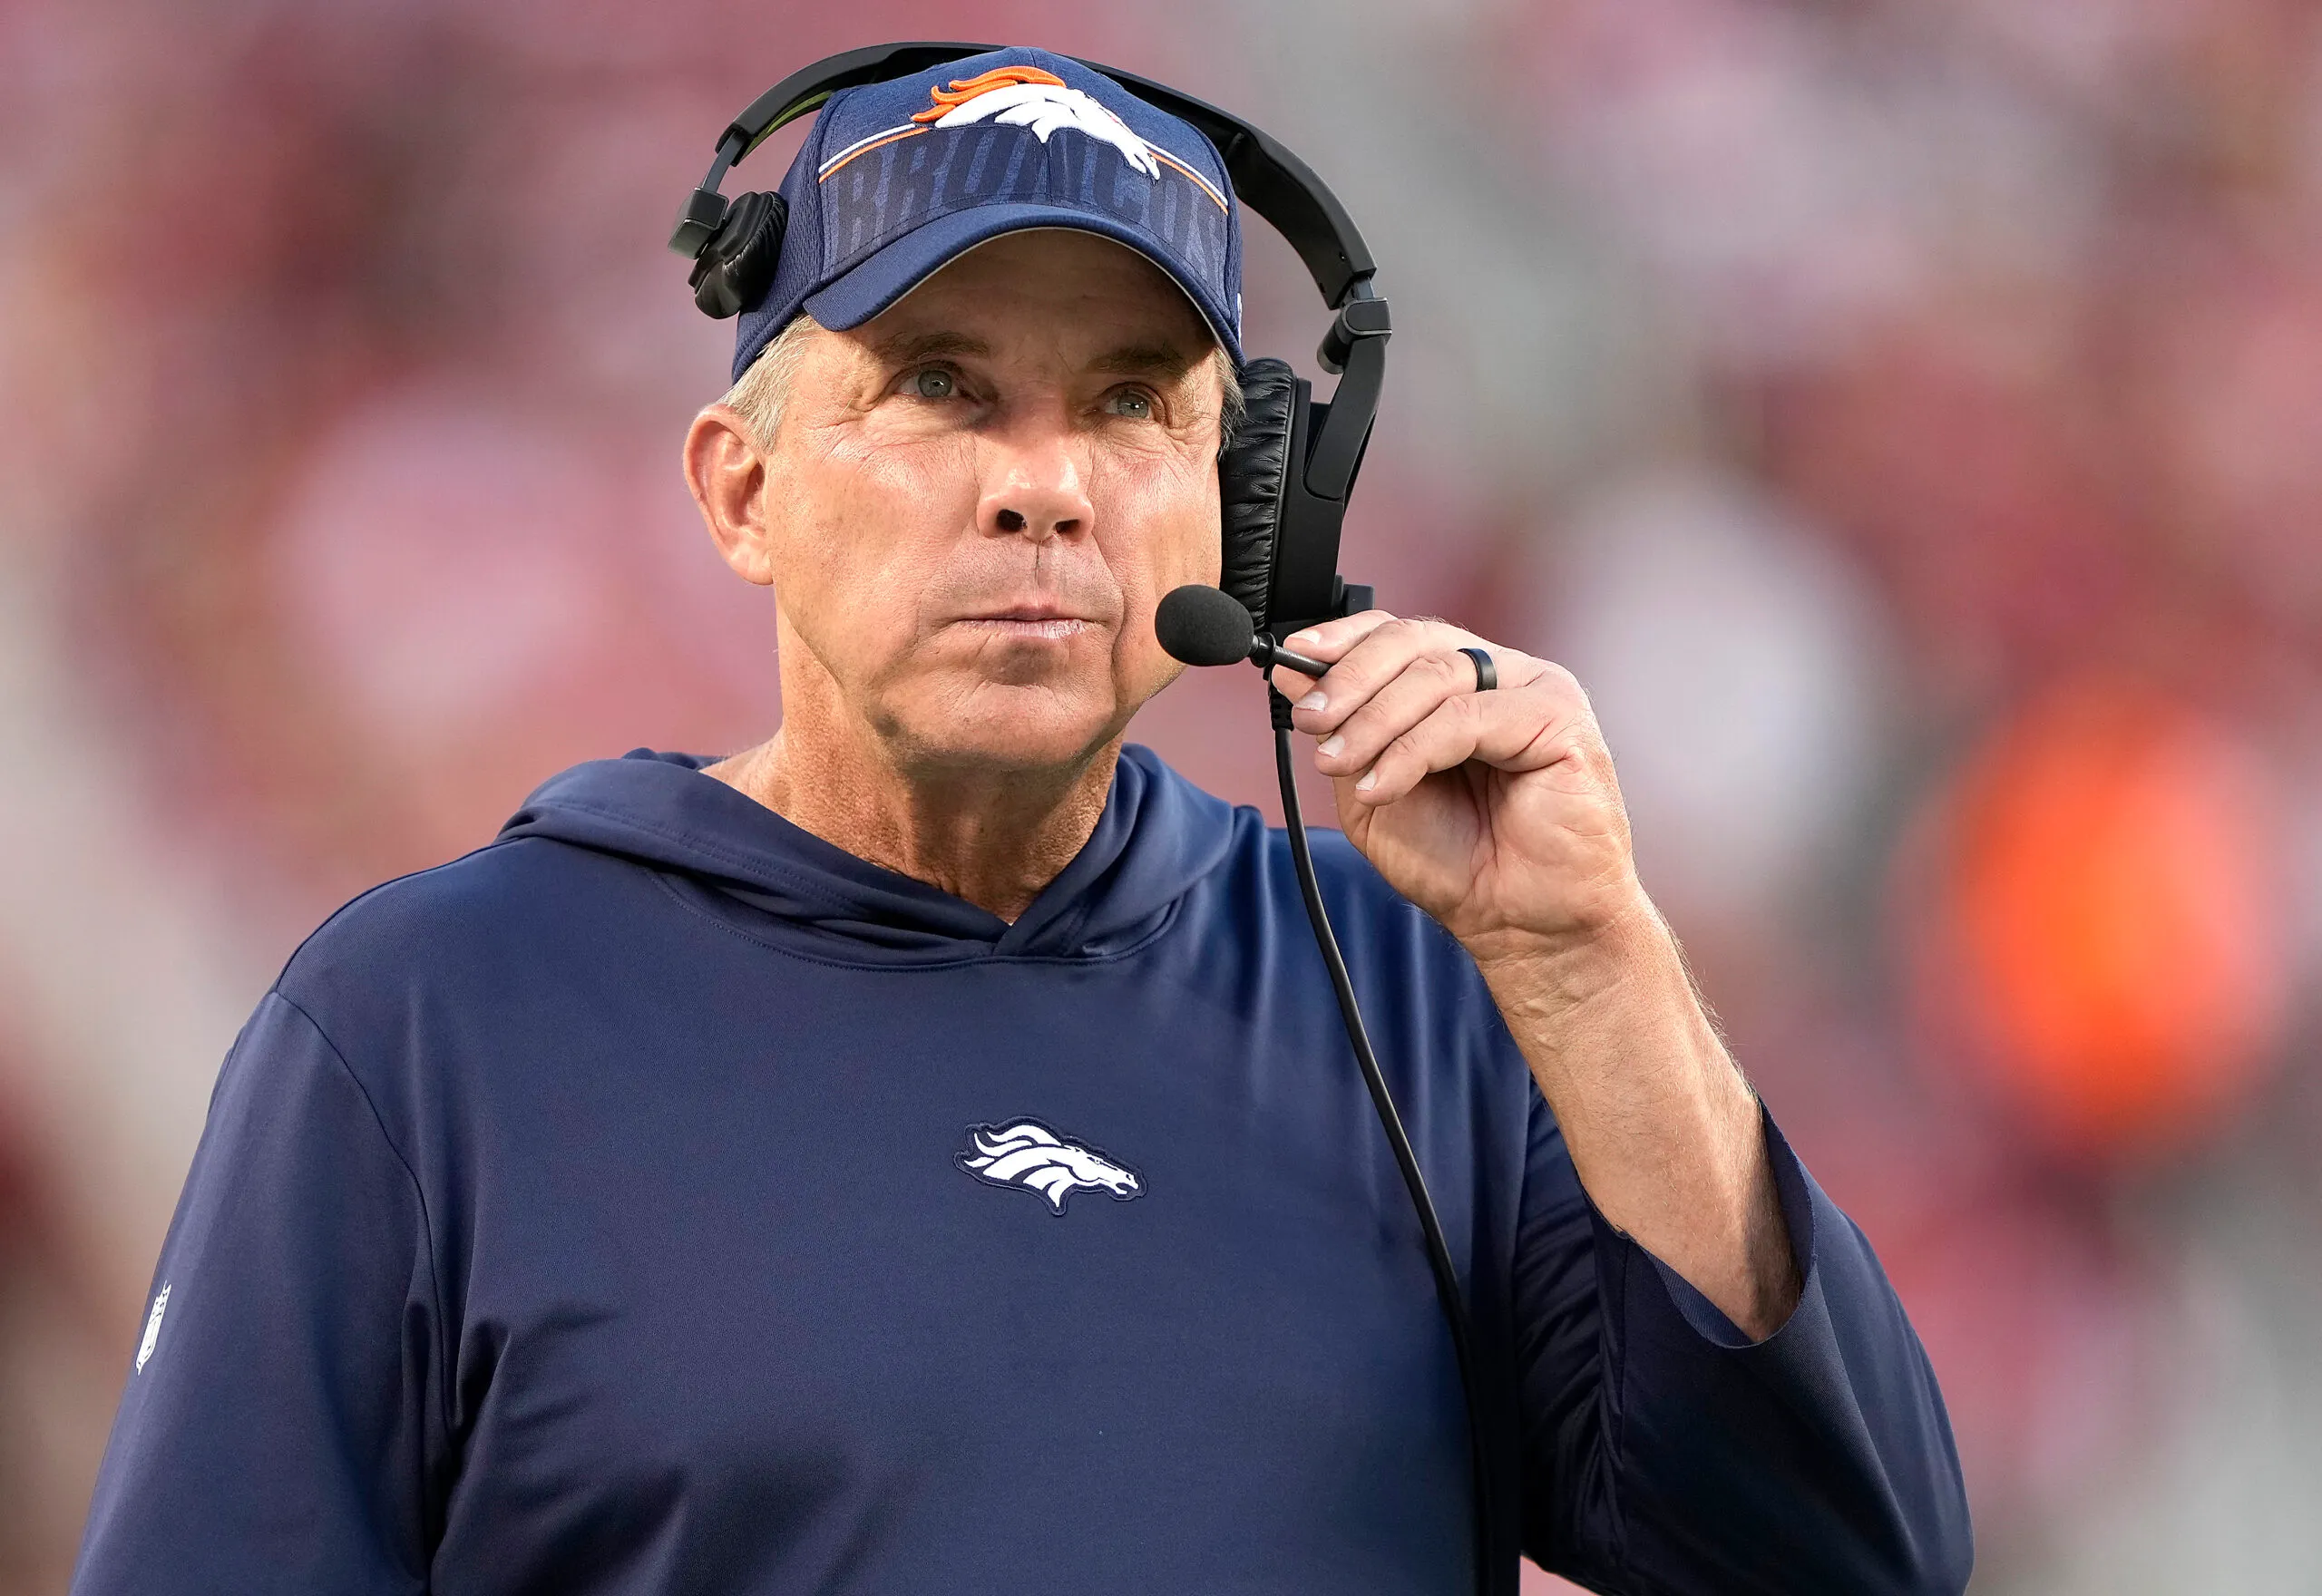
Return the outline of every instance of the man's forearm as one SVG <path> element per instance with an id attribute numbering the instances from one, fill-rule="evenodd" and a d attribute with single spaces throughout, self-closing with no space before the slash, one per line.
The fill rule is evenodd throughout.
<path id="1" fill-rule="evenodd" d="M 1634 914 L 1585 942 L 1497 953 L 1478 964 L 1559 1124 L 1582 1183 L 1604 1218 L 1677 1271 L 1754 1339 L 1778 1329 L 1799 1299 L 1800 1275 L 1773 1182 L 1758 1103 L 1727 1054 L 1689 981 L 1673 938 L 1648 902 Z"/>

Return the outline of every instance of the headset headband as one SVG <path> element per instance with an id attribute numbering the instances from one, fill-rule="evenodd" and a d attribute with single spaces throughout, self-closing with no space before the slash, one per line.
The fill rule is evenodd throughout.
<path id="1" fill-rule="evenodd" d="M 1067 57 L 1110 79 L 1140 99 L 1199 128 L 1218 150 L 1237 195 L 1293 246 L 1328 305 L 1336 310 L 1351 297 L 1369 297 L 1361 290 L 1377 268 L 1356 227 L 1330 189 L 1303 161 L 1271 137 L 1228 112 L 1134 73 L 1076 57 Z M 778 128 L 820 107 L 834 93 L 844 89 L 913 74 L 945 63 L 990 52 L 995 46 L 965 43 L 912 42 L 865 47 L 827 57 L 792 74 L 754 101 L 721 134 L 704 189 L 716 190 L 725 173 Z"/>

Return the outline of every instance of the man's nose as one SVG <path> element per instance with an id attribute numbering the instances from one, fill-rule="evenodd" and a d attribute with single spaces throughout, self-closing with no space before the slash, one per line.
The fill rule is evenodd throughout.
<path id="1" fill-rule="evenodd" d="M 989 535 L 1028 536 L 1037 542 L 1092 531 L 1095 513 L 1088 495 L 1086 464 L 1065 439 L 1011 440 L 992 462 L 978 510 L 978 527 Z"/>

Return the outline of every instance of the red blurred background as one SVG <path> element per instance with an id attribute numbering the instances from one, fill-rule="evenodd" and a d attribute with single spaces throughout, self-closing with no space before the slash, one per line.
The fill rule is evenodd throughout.
<path id="1" fill-rule="evenodd" d="M 1398 315 L 1393 377 L 1343 560 L 1391 608 L 1443 614 L 1573 666 L 1594 693 L 1630 794 L 1642 863 L 1776 1114 L 1888 1260 L 1949 1396 L 1978 1518 L 1981 1591 L 2305 1591 L 2322 1553 L 2322 1118 L 2316 972 L 2322 964 L 2322 9 L 2285 0 L 1345 0 L 1173 5 L 662 4 L 11 0 L 0 5 L 0 1591 L 62 1591 L 158 1246 L 226 1043 L 296 940 L 351 892 L 477 845 L 547 773 L 639 744 L 721 751 L 776 722 L 770 610 L 714 558 L 676 470 L 685 421 L 722 389 L 731 331 L 694 313 L 662 238 L 724 119 L 774 79 L 826 50 L 919 34 L 1036 43 L 1128 65 L 1243 111 L 1309 157 L 1366 228 Z M 1157 699 L 1137 733 L 1217 792 L 1265 805 L 1269 766 L 1255 679 L 1213 672 Z M 1322 319 L 1286 247 L 1253 246 L 1250 346 L 1308 358 Z M 777 142 L 745 172 L 770 184 L 791 145 Z"/>

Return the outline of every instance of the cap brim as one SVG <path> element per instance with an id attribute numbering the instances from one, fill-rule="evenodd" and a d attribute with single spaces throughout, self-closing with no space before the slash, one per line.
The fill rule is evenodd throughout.
<path id="1" fill-rule="evenodd" d="M 1168 275 L 1186 296 L 1221 346 L 1239 365 L 1244 358 L 1227 307 L 1210 304 L 1199 285 L 1148 247 L 1149 240 L 1137 230 L 1102 215 L 1047 204 L 981 205 L 935 219 L 894 240 L 805 299 L 802 308 L 823 326 L 838 331 L 860 326 L 891 307 L 941 268 L 979 245 L 1008 233 L 1045 229 L 1069 229 L 1108 238 L 1139 253 Z"/>

